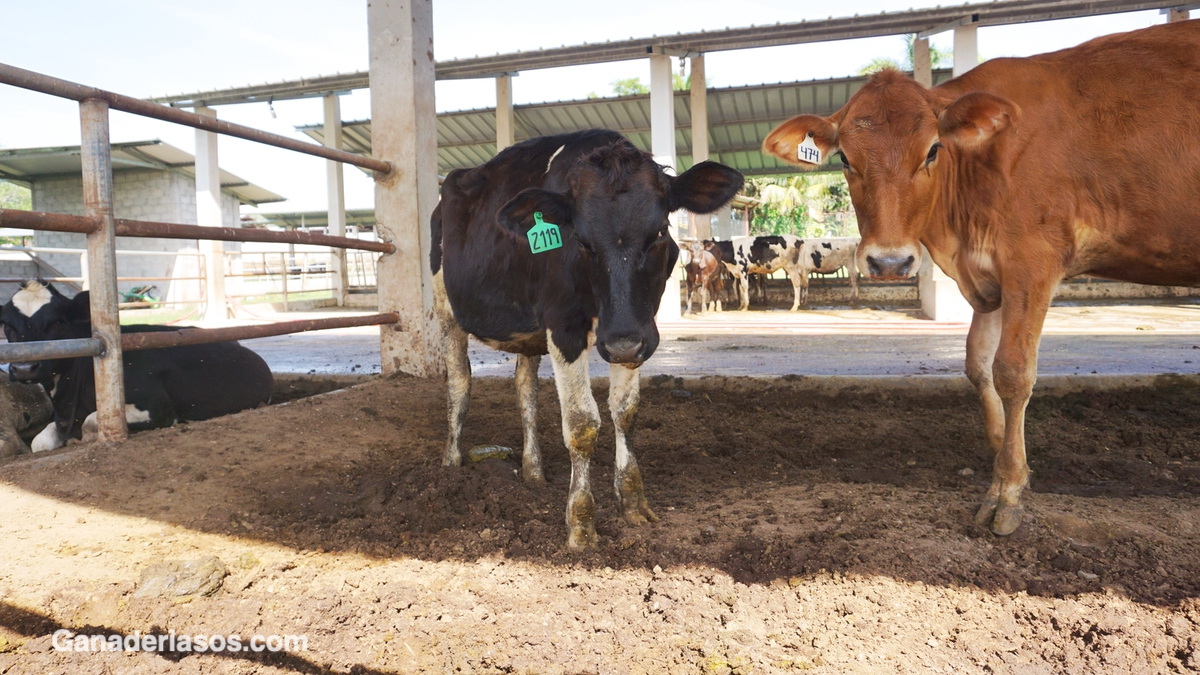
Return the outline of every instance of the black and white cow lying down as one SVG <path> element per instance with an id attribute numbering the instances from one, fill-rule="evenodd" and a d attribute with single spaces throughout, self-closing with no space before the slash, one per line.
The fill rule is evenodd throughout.
<path id="1" fill-rule="evenodd" d="M 245 410 L 269 402 L 274 381 L 271 373 L 263 358 L 234 341 L 123 353 L 127 421 L 133 431 L 171 426 L 178 421 L 198 421 Z M 83 357 L 9 364 L 10 380 L 42 384 L 53 402 L 54 420 L 30 444 L 34 452 L 56 449 L 71 439 L 78 439 L 95 424 L 96 399 L 92 358 Z M 83 291 L 70 300 L 51 285 L 29 280 L 0 310 L 0 323 L 9 342 L 18 342 L 91 337 L 89 293 Z M 175 329 L 161 326 L 122 326 L 122 333 Z"/>
<path id="2" fill-rule="evenodd" d="M 447 365 L 449 429 L 443 463 L 461 464 L 459 441 L 469 402 L 470 370 L 467 354 L 468 333 L 497 349 L 517 354 L 516 379 L 524 429 L 523 479 L 544 481 L 537 438 L 537 373 L 541 355 L 550 353 L 561 410 L 563 434 L 572 465 L 566 516 L 570 547 L 590 547 L 597 543 L 588 465 L 601 422 L 589 379 L 587 354 L 592 344 L 610 365 L 609 405 L 616 433 L 614 483 L 623 519 L 633 526 L 658 519 L 646 502 L 641 475 L 631 449 L 631 437 L 639 399 L 639 366 L 655 352 L 659 339 L 654 317 L 680 252 L 668 231 L 668 214 L 678 209 L 709 214 L 729 202 L 743 184 L 741 173 L 714 162 L 702 162 L 677 177 L 670 176 L 646 154 L 615 131 L 593 130 L 527 140 L 505 150 L 483 166 L 449 172 L 442 186 L 442 198 L 432 217 L 432 268 Z"/>

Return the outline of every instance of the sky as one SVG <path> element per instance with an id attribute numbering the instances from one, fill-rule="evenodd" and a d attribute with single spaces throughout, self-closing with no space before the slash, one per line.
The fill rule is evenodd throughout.
<path id="1" fill-rule="evenodd" d="M 136 97 L 151 97 L 368 69 L 366 0 L 140 0 L 0 0 L 6 36 L 0 42 L 0 62 Z M 599 41 L 827 18 L 833 6 L 836 17 L 935 5 L 915 0 L 899 3 L 876 0 L 843 0 L 839 2 L 728 0 L 605 0 L 602 11 L 576 11 L 576 4 L 543 0 L 433 0 L 435 59 L 442 60 Z M 707 54 L 706 69 L 711 88 L 849 76 L 875 57 L 903 58 L 903 38 L 887 37 Z M 218 155 L 221 168 L 288 198 L 283 203 L 263 205 L 263 212 L 326 209 L 324 160 L 222 136 Z M 981 57 L 1024 56 L 1070 47 L 1097 36 L 1145 27 L 1166 20 L 1156 10 L 1088 18 L 978 29 L 978 47 Z M 16 148 L 79 144 L 78 106 L 74 102 L 0 85 L 0 147 Z M 635 76 L 650 81 L 647 60 L 523 72 L 512 81 L 515 104 L 611 95 L 610 82 Z M 274 117 L 266 104 L 223 106 L 217 112 L 223 119 L 306 140 L 294 127 L 323 121 L 321 99 L 275 102 Z M 193 152 L 194 130 L 114 111 L 111 136 L 114 142 L 157 139 Z M 435 94 L 438 112 L 495 106 L 495 80 L 437 81 Z M 374 185 L 365 174 L 349 166 L 345 170 L 347 208 L 371 208 Z M 343 120 L 369 118 L 369 92 L 359 91 L 342 98 Z M 951 48 L 952 32 L 933 37 L 934 45 Z"/>

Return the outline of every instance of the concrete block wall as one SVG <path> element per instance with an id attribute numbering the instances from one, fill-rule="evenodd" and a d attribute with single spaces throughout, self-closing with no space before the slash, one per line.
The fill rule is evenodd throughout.
<path id="1" fill-rule="evenodd" d="M 121 218 L 189 224 L 197 224 L 195 185 L 194 179 L 174 172 L 157 170 L 125 170 L 114 172 L 114 209 L 116 217 Z M 33 210 L 80 215 L 84 213 L 81 175 L 39 178 L 31 183 Z M 118 275 L 122 277 L 154 277 L 195 276 L 195 259 L 190 257 L 117 255 Z M 204 283 L 197 281 L 163 281 L 120 281 L 119 290 L 124 291 L 135 286 L 150 284 L 158 285 L 160 298 L 198 299 Z M 196 250 L 197 241 L 183 240 L 117 237 L 117 249 L 174 252 Z M 37 231 L 34 238 L 34 246 L 79 249 L 82 254 L 86 248 L 86 236 L 81 234 Z M 80 254 L 43 254 L 44 259 L 67 276 L 79 276 L 81 272 Z M 239 227 L 240 205 L 232 193 L 222 192 L 222 214 L 224 227 Z M 226 250 L 238 249 L 227 244 Z"/>

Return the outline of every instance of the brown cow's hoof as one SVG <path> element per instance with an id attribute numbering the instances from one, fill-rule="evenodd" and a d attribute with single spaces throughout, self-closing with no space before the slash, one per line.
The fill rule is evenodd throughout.
<path id="1" fill-rule="evenodd" d="M 593 524 L 590 523 L 585 525 L 577 525 L 572 527 L 567 542 L 568 548 L 575 549 L 587 549 L 596 548 L 597 544 L 597 535 Z"/>
<path id="2" fill-rule="evenodd" d="M 1006 536 L 1012 534 L 1020 525 L 1023 514 L 1023 509 L 1019 506 L 1009 506 L 1001 505 L 996 510 L 996 514 L 991 527 L 991 531 L 998 536 Z"/>
<path id="3" fill-rule="evenodd" d="M 985 498 L 974 518 L 976 524 L 980 526 L 988 526 L 993 522 L 997 507 L 998 500 L 990 497 Z"/>

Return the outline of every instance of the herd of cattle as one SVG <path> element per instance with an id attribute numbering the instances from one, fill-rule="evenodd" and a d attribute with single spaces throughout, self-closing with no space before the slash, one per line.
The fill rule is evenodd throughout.
<path id="1" fill-rule="evenodd" d="M 797 288 L 793 309 L 806 301 L 807 275 L 847 266 L 852 284 L 860 271 L 873 280 L 911 279 L 920 266 L 923 246 L 976 310 L 967 339 L 967 374 L 980 396 L 995 473 L 976 520 L 1002 536 L 1017 528 L 1028 474 L 1023 419 L 1034 382 L 1041 328 L 1054 291 L 1061 279 L 1083 274 L 1145 284 L 1200 285 L 1200 132 L 1200 22 L 1189 21 L 1100 38 L 1074 48 L 1028 58 L 997 58 L 930 90 L 895 70 L 877 73 L 829 118 L 802 114 L 781 124 L 765 139 L 763 152 L 808 169 L 834 154 L 840 158 L 862 234 L 862 241 L 759 237 L 690 244 L 687 253 L 689 300 L 698 292 L 701 306 L 719 303 L 720 269 L 729 270 L 742 310 L 748 306 L 750 275 L 786 270 Z M 602 421 L 591 388 L 587 353 L 593 345 L 610 367 L 609 407 L 616 436 L 614 487 L 622 516 L 631 526 L 654 520 L 631 444 L 639 398 L 639 368 L 659 346 L 655 315 L 681 254 L 669 231 L 668 215 L 681 208 L 701 215 L 725 206 L 744 185 L 741 173 L 713 161 L 701 162 L 676 177 L 615 131 L 594 130 L 531 139 L 507 148 L 483 166 L 448 173 L 432 221 L 431 271 L 446 360 L 449 428 L 442 461 L 461 464 L 459 443 L 471 393 L 467 335 L 517 356 L 516 381 L 524 433 L 523 478 L 543 482 L 537 431 L 537 372 L 541 356 L 550 354 L 571 470 L 566 516 L 571 548 L 596 545 L 589 464 Z M 255 355 L 232 343 L 125 357 L 130 421 L 155 426 L 259 405 L 270 395 L 270 373 Z M 40 382 L 55 400 L 55 421 L 35 442 L 35 449 L 50 448 L 79 433 L 95 406 L 87 359 L 10 365 L 11 378 Z M 30 283 L 2 308 L 0 318 L 9 341 L 88 336 L 86 300 L 69 300 L 42 284 Z"/>
<path id="2" fill-rule="evenodd" d="M 730 241 L 697 241 L 688 243 L 681 251 L 681 260 L 686 272 L 685 314 L 690 314 L 695 300 L 699 301 L 700 312 L 722 310 L 721 296 L 728 279 L 741 311 L 749 309 L 751 285 L 757 280 L 765 301 L 765 277 L 781 270 L 786 272 L 793 285 L 793 311 L 808 303 L 809 274 L 832 274 L 843 268 L 847 270 L 852 291 L 850 303 L 858 303 L 858 273 L 856 261 L 857 238 L 830 238 L 802 239 L 794 235 L 738 236 Z"/>

